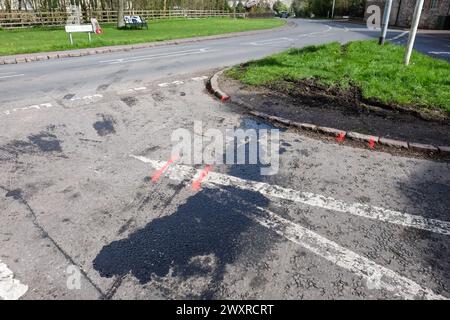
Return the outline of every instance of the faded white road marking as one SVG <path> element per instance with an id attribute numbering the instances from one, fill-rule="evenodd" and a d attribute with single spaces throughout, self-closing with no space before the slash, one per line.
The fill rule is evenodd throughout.
<path id="1" fill-rule="evenodd" d="M 0 79 L 2 79 L 16 77 L 24 76 L 24 74 L 14 74 L 12 75 L 0 76 Z"/>
<path id="2" fill-rule="evenodd" d="M 372 290 L 376 288 L 388 290 L 397 296 L 407 299 L 423 298 L 426 299 L 447 299 L 441 296 L 409 279 L 362 256 L 304 227 L 294 223 L 264 208 L 256 207 L 266 215 L 256 215 L 249 212 L 243 212 L 244 215 L 278 234 L 342 268 L 348 270 L 365 279 Z M 211 172 L 203 179 L 203 183 L 213 187 L 236 185 L 232 183 L 239 181 L 237 187 L 242 187 L 242 183 L 247 183 L 245 189 L 249 189 L 254 191 L 258 191 L 259 187 L 254 190 L 250 186 L 256 182 L 247 181 L 222 174 Z M 178 165 L 167 173 L 173 179 L 179 181 L 198 176 L 201 170 L 181 165 Z M 132 155 L 131 157 L 152 165 L 155 169 L 159 169 L 164 166 L 164 162 L 151 160 L 144 157 L 136 156 Z M 228 178 L 232 178 L 231 180 L 227 181 Z"/>
<path id="3" fill-rule="evenodd" d="M 263 46 L 267 45 L 278 44 L 284 42 L 289 42 L 294 41 L 294 39 L 283 37 L 281 38 L 276 38 L 252 42 L 248 43 L 255 46 Z"/>
<path id="4" fill-rule="evenodd" d="M 450 52 L 446 52 L 442 51 L 443 52 L 433 51 L 428 52 L 431 54 L 440 55 L 450 55 Z"/>
<path id="5" fill-rule="evenodd" d="M 200 49 L 194 49 L 179 51 L 163 53 L 150 55 L 140 56 L 120 59 L 116 59 L 99 61 L 99 63 L 105 63 L 114 64 L 131 62 L 135 62 L 149 60 L 157 58 L 163 58 L 168 57 L 166 58 L 175 57 L 189 55 L 205 53 L 209 53 L 217 50 L 211 50 L 207 48 L 202 48 Z"/>
<path id="6" fill-rule="evenodd" d="M 10 110 L 6 110 L 1 112 L 0 114 L 9 115 L 16 112 L 21 111 L 31 110 L 34 109 L 39 110 L 42 108 L 51 108 L 53 104 L 49 103 L 43 103 L 43 104 L 27 106 L 28 107 L 22 107 L 14 108 Z"/>
<path id="7" fill-rule="evenodd" d="M 137 87 L 139 88 L 134 88 L 134 91 L 140 91 L 145 90 L 148 88 L 146 87 Z"/>
<path id="8" fill-rule="evenodd" d="M 90 95 L 82 97 L 74 97 L 70 99 L 70 101 L 87 100 L 93 100 L 95 98 L 103 98 L 103 95 L 99 94 L 93 94 L 95 95 Z"/>
<path id="9" fill-rule="evenodd" d="M 379 221 L 428 231 L 445 235 L 450 235 L 450 222 L 435 219 L 431 219 L 374 206 L 358 203 L 348 204 L 343 201 L 313 193 L 299 191 L 275 185 L 271 185 L 266 183 L 247 180 L 215 172 L 210 172 L 205 181 L 218 185 L 239 187 L 240 189 L 258 192 L 266 196 L 287 200 L 312 206 L 353 215 Z M 179 165 L 176 171 L 169 172 L 169 177 L 175 179 L 179 178 L 178 174 L 184 177 L 192 173 L 193 168 L 187 166 Z M 162 166 L 164 162 L 149 159 L 144 157 L 131 155 L 132 157 L 143 162 L 148 163 L 155 168 Z"/>
<path id="10" fill-rule="evenodd" d="M 16 300 L 25 294 L 28 290 L 28 286 L 23 284 L 18 280 L 14 279 L 14 275 L 12 271 L 0 260 L 0 298 L 4 300 Z"/>
<path id="11" fill-rule="evenodd" d="M 410 31 L 405 31 L 396 36 L 389 39 L 387 39 L 393 41 L 398 39 L 408 34 L 409 32 Z"/>
<path id="12" fill-rule="evenodd" d="M 191 78 L 191 80 L 196 81 L 202 81 L 208 78 L 207 76 L 202 76 L 198 77 L 195 77 Z"/>
<path id="13" fill-rule="evenodd" d="M 178 80 L 176 80 L 170 83 L 161 83 L 157 85 L 160 87 L 168 87 L 172 84 L 173 85 L 179 85 L 184 84 L 184 81 Z"/>

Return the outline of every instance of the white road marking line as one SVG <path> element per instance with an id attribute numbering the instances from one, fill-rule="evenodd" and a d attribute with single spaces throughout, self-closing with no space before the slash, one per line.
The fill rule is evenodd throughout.
<path id="1" fill-rule="evenodd" d="M 93 95 L 89 95 L 81 97 L 74 97 L 70 99 L 70 101 L 87 100 L 93 100 L 95 98 L 103 98 L 103 95 L 99 94 L 95 94 Z"/>
<path id="2" fill-rule="evenodd" d="M 322 31 L 315 32 L 303 34 L 299 35 L 299 37 L 310 37 L 315 35 L 324 34 L 329 32 L 334 28 L 332 27 L 328 25 L 327 24 L 327 29 Z"/>
<path id="3" fill-rule="evenodd" d="M 388 39 L 389 40 L 393 41 L 398 39 L 401 38 L 409 33 L 409 31 L 407 31 L 400 33 L 400 34 L 392 38 Z"/>
<path id="4" fill-rule="evenodd" d="M 249 213 L 243 212 L 244 215 L 280 235 L 344 269 L 348 270 L 365 279 L 369 283 L 374 284 L 376 288 L 385 289 L 400 297 L 407 299 L 423 298 L 428 299 L 447 299 L 440 295 L 436 294 L 431 290 L 423 287 L 415 282 L 356 253 L 308 229 L 279 216 L 273 212 L 261 207 L 256 207 L 267 215 L 266 217 Z M 187 175 L 191 177 L 198 176 L 201 170 L 185 166 L 178 165 L 168 173 L 170 177 L 178 181 L 184 181 Z M 212 172 L 211 171 L 202 183 L 215 187 L 226 184 L 222 184 L 229 176 Z M 142 157 L 131 155 L 135 159 L 151 164 L 154 168 L 159 169 L 165 165 L 162 161 L 155 161 Z M 250 181 L 244 181 L 250 185 L 254 183 Z"/>
<path id="5" fill-rule="evenodd" d="M 426 218 L 417 215 L 413 215 L 383 208 L 359 203 L 348 204 L 343 201 L 313 193 L 299 191 L 275 185 L 271 185 L 266 183 L 247 180 L 215 172 L 210 172 L 204 180 L 212 183 L 225 186 L 233 186 L 245 190 L 258 192 L 266 196 L 287 200 L 312 206 L 375 220 L 397 225 L 419 229 L 445 235 L 450 235 L 450 222 Z M 176 171 L 170 173 L 169 177 L 177 179 L 180 174 L 184 177 L 192 172 L 192 168 L 188 166 L 178 165 Z M 157 168 L 161 167 L 164 163 L 161 161 L 152 160 L 144 157 L 132 155 L 132 157 L 143 162 L 148 163 Z"/>
<path id="6" fill-rule="evenodd" d="M 171 84 L 167 83 L 161 83 L 157 85 L 160 87 L 167 87 Z"/>
<path id="7" fill-rule="evenodd" d="M 273 44 L 278 44 L 278 43 L 294 41 L 294 39 L 284 37 L 282 38 L 276 38 L 264 40 L 262 40 L 248 43 L 251 45 L 258 46 L 270 45 Z"/>
<path id="8" fill-rule="evenodd" d="M 14 279 L 14 275 L 12 271 L 0 260 L 0 298 L 4 300 L 17 300 L 25 294 L 28 290 L 28 286 L 23 284 L 18 280 Z"/>
<path id="9" fill-rule="evenodd" d="M 246 213 L 244 213 L 247 217 L 274 231 L 278 234 L 342 268 L 348 270 L 361 277 L 367 281 L 367 286 L 371 289 L 385 289 L 404 299 L 415 299 L 419 298 L 437 300 L 446 300 L 446 297 L 436 294 L 431 290 L 422 286 L 415 282 L 391 270 L 380 265 L 369 259 L 341 246 L 334 242 L 306 228 L 281 217 L 274 213 L 266 209 L 258 207 L 258 209 L 266 213 L 267 217 L 258 216 Z"/>
<path id="10" fill-rule="evenodd" d="M 195 77 L 191 78 L 191 80 L 196 81 L 202 81 L 208 78 L 207 76 L 202 76 L 198 77 Z"/>
<path id="11" fill-rule="evenodd" d="M 146 87 L 137 87 L 139 88 L 134 88 L 135 91 L 140 91 L 145 90 L 148 88 Z"/>
<path id="12" fill-rule="evenodd" d="M 12 75 L 0 76 L 0 79 L 2 79 L 16 77 L 24 76 L 24 74 L 16 74 Z"/>
<path id="13" fill-rule="evenodd" d="M 431 54 L 440 55 L 449 55 L 450 53 L 450 52 L 443 52 L 433 51 L 428 52 Z"/>
<path id="14" fill-rule="evenodd" d="M 14 112 L 20 111 L 24 111 L 34 109 L 39 110 L 42 108 L 51 108 L 53 104 L 49 103 L 42 103 L 44 104 L 37 105 L 33 105 L 25 107 L 14 108 L 10 110 L 7 110 L 0 112 L 6 115 L 9 115 Z"/>
<path id="15" fill-rule="evenodd" d="M 135 62 L 154 59 L 157 58 L 166 57 L 171 58 L 169 57 L 174 57 L 188 55 L 203 53 L 207 53 L 217 51 L 215 50 L 210 50 L 207 48 L 203 48 L 201 49 L 194 49 L 172 52 L 149 55 L 144 56 L 132 57 L 125 59 L 118 59 L 99 61 L 99 63 L 105 63 L 114 64 L 131 62 Z"/>

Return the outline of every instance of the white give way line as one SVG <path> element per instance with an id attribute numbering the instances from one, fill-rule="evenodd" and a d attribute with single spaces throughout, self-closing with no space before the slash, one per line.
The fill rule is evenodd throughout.
<path id="1" fill-rule="evenodd" d="M 264 46 L 268 45 L 277 44 L 285 42 L 291 42 L 295 40 L 290 38 L 284 37 L 280 38 L 277 38 L 262 40 L 248 43 L 251 45 L 258 46 Z"/>
<path id="2" fill-rule="evenodd" d="M 171 52 L 156 54 L 141 56 L 131 57 L 129 58 L 117 59 L 98 61 L 101 63 L 115 64 L 133 62 L 148 60 L 159 58 L 166 58 L 190 55 L 208 53 L 216 51 L 217 50 L 211 50 L 207 48 L 203 48 L 199 49 L 194 49 L 179 51 Z"/>
<path id="3" fill-rule="evenodd" d="M 18 280 L 14 279 L 14 275 L 12 271 L 0 260 L 0 299 L 7 300 L 16 300 L 25 294 L 28 290 L 28 286 L 23 284 Z"/>
<path id="4" fill-rule="evenodd" d="M 410 33 L 408 32 L 410 31 L 405 31 L 387 40 L 392 40 L 390 41 L 396 40 L 403 37 L 404 36 Z"/>
<path id="5" fill-rule="evenodd" d="M 432 54 L 439 55 L 450 55 L 450 52 L 440 51 L 431 51 L 428 53 Z"/>
<path id="6" fill-rule="evenodd" d="M 210 172 L 204 181 L 224 186 L 233 186 L 241 189 L 258 192 L 265 196 L 287 200 L 312 206 L 371 219 L 432 232 L 450 236 L 450 222 L 435 219 L 431 219 L 374 206 L 358 203 L 347 204 L 343 201 L 317 194 L 307 192 L 303 192 L 275 185 L 271 185 L 266 183 L 246 180 L 236 177 L 222 174 L 214 172 Z M 192 167 L 178 165 L 176 171 L 171 171 L 168 177 L 178 179 L 180 174 L 185 176 L 192 172 Z M 144 157 L 131 156 L 139 160 L 150 164 L 156 168 L 163 166 L 165 162 L 148 159 Z"/>
<path id="7" fill-rule="evenodd" d="M 17 77 L 24 76 L 24 74 L 8 74 L 4 75 L 0 74 L 0 79 L 3 79 Z"/>
<path id="8" fill-rule="evenodd" d="M 446 298 L 389 269 L 382 266 L 304 227 L 294 223 L 264 208 L 259 208 L 265 215 L 256 215 L 249 213 L 243 213 L 249 218 L 272 230 L 278 234 L 331 262 L 358 275 L 366 280 L 369 288 L 376 289 L 385 289 L 405 299 L 423 298 L 430 299 L 446 299 Z M 246 190 L 258 192 L 264 195 L 291 200 L 291 195 L 294 190 L 259 182 L 249 181 L 223 174 L 211 172 L 204 178 L 203 183 L 213 187 L 226 186 L 232 186 Z M 184 181 L 189 178 L 201 176 L 201 170 L 182 165 L 178 165 L 166 173 L 170 178 L 179 181 Z M 145 157 L 130 155 L 134 158 L 150 165 L 156 169 L 161 169 L 166 163 L 162 161 L 152 160 Z M 315 195 L 310 202 L 301 202 L 319 207 L 323 202 L 315 202 L 316 197 L 322 196 Z M 299 199 L 307 199 L 313 194 L 303 193 Z M 389 218 L 393 211 L 386 210 L 385 216 Z M 447 228 L 449 223 L 442 222 Z M 284 192 L 289 195 L 284 197 Z M 355 206 L 349 205 L 349 209 Z M 321 198 L 331 200 L 331 198 Z M 411 227 L 416 226 L 411 223 Z"/>
<path id="9" fill-rule="evenodd" d="M 279 44 L 280 45 L 286 42 L 292 43 L 300 38 L 307 37 L 312 37 L 316 35 L 318 35 L 325 34 L 329 32 L 334 28 L 326 24 L 327 29 L 320 31 L 308 33 L 306 33 L 298 35 L 297 39 L 293 38 L 283 37 L 269 39 L 256 41 L 253 42 L 247 43 L 249 44 L 255 46 L 268 46 L 275 45 Z M 246 43 L 244 43 L 243 44 L 248 44 Z"/>

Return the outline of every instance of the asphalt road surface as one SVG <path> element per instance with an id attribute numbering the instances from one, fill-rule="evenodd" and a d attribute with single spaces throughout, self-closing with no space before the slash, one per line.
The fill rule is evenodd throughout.
<path id="1" fill-rule="evenodd" d="M 288 48 L 335 41 L 343 42 L 378 36 L 357 26 L 322 21 L 296 20 L 296 26 L 267 33 L 181 45 L 0 67 L 0 298 L 23 299 L 197 299 L 384 299 L 450 299 L 450 163 L 406 157 L 324 141 L 295 131 L 278 128 L 246 115 L 236 106 L 219 102 L 204 91 L 204 81 L 215 69 L 256 58 Z M 205 166 L 190 166 L 168 161 L 172 149 L 171 134 L 181 127 L 193 133 L 194 121 L 202 121 L 203 129 L 280 129 L 280 156 L 278 173 L 271 176 L 260 176 L 260 165 L 215 165 L 205 172 Z M 418 37 L 423 51 L 445 52 L 445 41 Z M 401 40 L 402 31 L 391 31 L 387 37 Z M 157 181 L 150 180 L 159 169 L 166 169 Z M 201 188 L 192 188 L 200 179 Z"/>

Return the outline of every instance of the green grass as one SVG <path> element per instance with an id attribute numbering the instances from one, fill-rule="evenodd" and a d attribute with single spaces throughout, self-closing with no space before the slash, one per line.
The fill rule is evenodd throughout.
<path id="1" fill-rule="evenodd" d="M 213 35 L 252 30 L 266 29 L 280 26 L 286 23 L 278 19 L 245 19 L 217 18 L 210 18 L 206 19 L 182 19 L 160 20 L 148 21 L 149 30 L 119 30 L 113 25 L 101 25 L 104 31 L 103 35 L 93 35 L 93 41 L 89 44 L 87 34 L 73 34 L 75 43 L 72 47 L 69 42 L 68 37 L 63 28 L 39 28 L 8 30 L 0 30 L 0 55 L 9 55 L 13 54 L 65 50 L 80 48 L 96 47 L 114 45 L 132 44 L 156 41 Z"/>
<path id="2" fill-rule="evenodd" d="M 391 44 L 380 46 L 374 41 L 357 41 L 344 45 L 337 43 L 332 43 L 320 46 L 312 46 L 301 49 L 293 49 L 256 61 L 252 61 L 244 66 L 238 66 L 232 69 L 227 73 L 232 77 L 250 85 L 269 85 L 284 80 L 298 80 L 310 78 L 315 79 L 319 84 L 346 89 L 353 85 L 360 88 L 364 99 L 379 101 L 386 104 L 440 109 L 450 113 L 450 64 L 446 61 L 435 59 L 417 52 L 413 52 L 410 65 L 405 67 L 402 63 L 404 47 Z"/>

